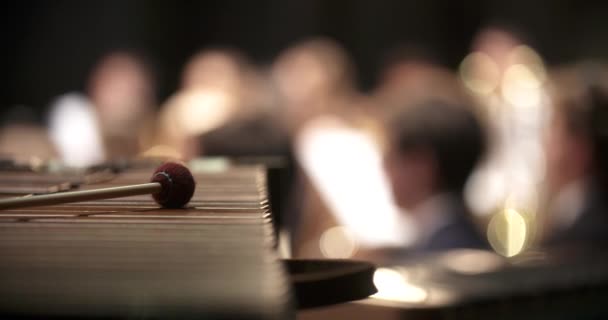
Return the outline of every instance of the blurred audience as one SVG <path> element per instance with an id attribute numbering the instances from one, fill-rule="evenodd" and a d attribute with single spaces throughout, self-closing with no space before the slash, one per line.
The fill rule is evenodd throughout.
<path id="1" fill-rule="evenodd" d="M 608 159 L 608 69 L 605 65 L 588 62 L 556 72 L 552 89 L 552 95 L 554 107 L 546 142 L 547 164 L 547 178 L 549 202 L 548 206 L 545 245 L 552 246 L 569 246 L 580 245 L 584 248 L 604 246 L 608 244 L 608 190 L 606 166 Z"/>
<path id="2" fill-rule="evenodd" d="M 54 99 L 48 117 L 48 134 L 32 119 L 16 119 L 11 114 L 28 114 L 20 111 L 9 112 L 0 131 L 0 154 L 29 160 L 57 157 L 70 166 L 85 167 L 112 160 L 129 159 L 142 155 L 189 159 L 201 156 L 244 157 L 278 155 L 294 161 L 296 189 L 289 198 L 287 224 L 293 229 L 294 256 L 344 258 L 363 255 L 379 248 L 396 247 L 420 252 L 458 248 L 486 248 L 486 239 L 478 233 L 478 226 L 491 225 L 501 211 L 516 216 L 523 227 L 514 228 L 508 218 L 499 227 L 507 230 L 494 249 L 507 257 L 522 252 L 534 239 L 537 228 L 543 228 L 542 244 L 548 246 L 579 243 L 596 245 L 608 241 L 605 192 L 604 153 L 604 105 L 608 103 L 608 68 L 590 62 L 559 71 L 550 83 L 540 54 L 524 43 L 522 35 L 503 27 L 482 28 L 456 73 L 436 63 L 432 55 L 411 46 L 395 50 L 383 62 L 377 87 L 368 95 L 358 91 L 355 66 L 342 46 L 327 38 L 312 38 L 291 45 L 266 67 L 254 65 L 239 51 L 223 48 L 200 50 L 184 66 L 179 87 L 156 114 L 156 81 L 150 65 L 140 54 L 124 51 L 110 52 L 99 61 L 89 75 L 85 94 L 69 93 Z M 487 229 L 490 241 L 503 231 Z M 544 215 L 536 217 L 542 199 Z"/>
<path id="3" fill-rule="evenodd" d="M 385 158 L 385 166 L 391 185 L 394 199 L 399 206 L 407 210 L 408 214 L 412 219 L 418 236 L 413 247 L 414 251 L 424 251 L 445 250 L 453 248 L 487 248 L 486 241 L 478 232 L 463 198 L 464 187 L 470 174 L 483 155 L 486 143 L 482 126 L 473 112 L 466 107 L 439 100 L 430 100 L 403 108 L 401 113 L 393 119 L 389 128 L 390 142 Z"/>

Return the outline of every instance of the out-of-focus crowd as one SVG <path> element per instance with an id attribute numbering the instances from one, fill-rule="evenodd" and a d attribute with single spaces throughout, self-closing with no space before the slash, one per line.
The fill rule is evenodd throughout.
<path id="1" fill-rule="evenodd" d="M 64 93 L 49 104 L 46 127 L 24 121 L 19 107 L 8 113 L 0 132 L 0 154 L 28 162 L 57 158 L 69 166 L 86 167 L 113 160 L 154 157 L 188 160 L 203 156 L 256 156 L 279 155 L 293 160 L 295 175 L 284 211 L 290 233 L 292 256 L 343 258 L 356 256 L 379 260 L 404 254 L 460 248 L 492 249 L 508 257 L 539 247 L 600 248 L 608 239 L 608 214 L 606 207 L 608 140 L 608 68 L 594 60 L 548 69 L 539 54 L 509 31 L 490 27 L 477 35 L 470 51 L 456 71 L 444 68 L 423 52 L 405 47 L 388 55 L 376 87 L 368 94 L 358 91 L 355 68 L 344 49 L 330 39 L 316 38 L 303 41 L 283 51 L 270 66 L 255 65 L 241 52 L 224 48 L 207 49 L 193 55 L 184 65 L 179 89 L 165 101 L 156 101 L 155 75 L 144 57 L 128 51 L 109 52 L 91 71 L 85 92 Z"/>

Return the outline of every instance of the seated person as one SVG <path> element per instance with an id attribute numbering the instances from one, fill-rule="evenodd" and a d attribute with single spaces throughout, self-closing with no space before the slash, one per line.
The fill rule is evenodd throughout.
<path id="1" fill-rule="evenodd" d="M 546 215 L 545 236 L 542 244 L 547 247 L 583 246 L 589 248 L 606 245 L 608 241 L 608 208 L 606 199 L 607 181 L 605 166 L 608 156 L 608 83 L 606 79 L 607 73 L 598 65 L 588 64 L 557 72 L 553 79 L 553 88 L 552 97 L 554 109 L 548 132 L 546 144 L 548 202 Z"/>
<path id="2" fill-rule="evenodd" d="M 428 100 L 403 109 L 389 126 L 389 147 L 385 159 L 385 169 L 391 184 L 394 201 L 410 215 L 415 224 L 418 236 L 412 250 L 419 252 L 443 250 L 455 248 L 488 248 L 486 240 L 477 231 L 463 197 L 464 186 L 470 174 L 484 153 L 485 145 L 484 132 L 480 123 L 472 111 L 462 106 L 439 101 Z"/>

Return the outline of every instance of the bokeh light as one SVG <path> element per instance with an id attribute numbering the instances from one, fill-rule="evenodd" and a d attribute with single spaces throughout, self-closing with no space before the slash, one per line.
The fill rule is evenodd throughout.
<path id="1" fill-rule="evenodd" d="M 408 282 L 407 273 L 403 270 L 397 270 L 389 268 L 378 268 L 374 274 L 373 281 L 378 291 L 377 293 L 371 296 L 372 298 L 410 303 L 420 303 L 425 301 L 428 297 L 428 292 L 423 288 Z"/>
<path id="2" fill-rule="evenodd" d="M 347 227 L 341 226 L 337 226 L 328 229 L 321 235 L 319 244 L 321 252 L 325 258 L 351 258 L 357 251 L 358 247 L 357 242 L 352 232 Z"/>
<path id="3" fill-rule="evenodd" d="M 59 153 L 61 158 L 67 165 L 77 167 L 84 167 L 100 163 L 105 160 L 105 154 L 100 133 L 99 123 L 94 108 L 86 98 L 77 94 L 67 94 L 57 99 L 51 108 L 49 119 L 49 134 L 51 139 Z"/>
<path id="4" fill-rule="evenodd" d="M 521 253 L 525 248 L 528 232 L 528 225 L 526 220 L 522 214 L 513 208 L 506 208 L 495 214 L 488 225 L 487 232 L 488 239 L 493 249 L 498 253 L 506 257 L 512 257 Z"/>
<path id="5" fill-rule="evenodd" d="M 534 75 L 541 83 L 546 81 L 546 72 L 543 61 L 539 54 L 532 48 L 528 46 L 524 45 L 519 45 L 511 50 L 507 59 L 512 64 L 522 64 L 528 67 Z"/>
<path id="6" fill-rule="evenodd" d="M 468 89 L 472 91 L 473 93 L 484 96 L 493 93 L 500 83 L 501 74 L 498 64 L 488 55 L 482 52 L 471 52 L 461 63 L 459 69 L 460 78 Z"/>
<path id="7" fill-rule="evenodd" d="M 501 86 L 503 98 L 508 102 L 517 107 L 532 107 L 537 106 L 541 101 L 541 93 L 540 88 L 543 82 L 526 65 L 520 64 L 516 64 L 510 66 L 505 72 Z"/>

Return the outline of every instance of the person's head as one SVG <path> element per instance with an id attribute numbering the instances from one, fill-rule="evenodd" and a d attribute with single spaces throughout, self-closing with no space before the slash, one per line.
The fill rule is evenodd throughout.
<path id="1" fill-rule="evenodd" d="M 485 151 L 485 137 L 483 128 L 473 111 L 466 107 L 456 104 L 432 100 L 404 108 L 393 120 L 389 127 L 389 145 L 385 160 L 385 167 L 392 187 L 394 199 L 401 208 L 412 209 L 432 196 L 441 193 L 454 193 L 461 197 L 466 181 Z"/>
<path id="2" fill-rule="evenodd" d="M 340 45 L 332 40 L 325 38 L 314 38 L 300 42 L 281 53 L 273 64 L 271 72 L 277 89 L 284 100 L 289 104 L 309 103 L 310 101 L 330 95 L 339 95 L 347 93 L 354 87 L 354 77 L 352 64 L 348 55 Z"/>
<path id="3" fill-rule="evenodd" d="M 155 83 L 151 68 L 145 59 L 137 53 L 128 51 L 114 51 L 102 57 L 91 72 L 88 84 L 88 93 L 98 113 L 103 130 L 120 134 L 133 134 L 132 130 L 136 128 L 142 117 L 153 109 L 155 97 Z"/>
<path id="4" fill-rule="evenodd" d="M 182 90 L 203 89 L 211 89 L 225 91 L 234 94 L 241 89 L 243 78 L 249 66 L 247 59 L 242 53 L 237 50 L 229 48 L 215 48 L 202 50 L 198 52 L 188 60 L 182 73 L 181 84 Z"/>
<path id="5" fill-rule="evenodd" d="M 417 97 L 421 94 L 427 94 L 432 90 L 430 84 L 437 85 L 438 80 L 442 83 L 447 78 L 455 78 L 451 72 L 440 65 L 432 55 L 421 48 L 413 47 L 398 47 L 391 50 L 383 59 L 379 74 L 377 86 L 374 90 L 376 95 L 385 100 L 395 100 L 400 103 L 405 98 L 409 100 L 413 96 Z"/>
<path id="6" fill-rule="evenodd" d="M 547 170 L 547 181 L 550 192 L 557 192 L 570 183 L 594 176 L 606 186 L 606 173 L 602 166 L 608 159 L 608 73 L 603 66 L 591 62 L 557 72 L 552 79 L 551 96 L 554 108 L 546 142 Z"/>

